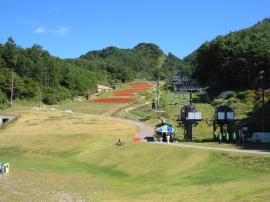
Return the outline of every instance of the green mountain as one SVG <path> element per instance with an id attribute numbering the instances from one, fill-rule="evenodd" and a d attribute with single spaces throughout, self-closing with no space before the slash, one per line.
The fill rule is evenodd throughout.
<path id="1" fill-rule="evenodd" d="M 101 83 L 111 85 L 117 82 L 131 81 L 137 78 L 150 79 L 163 79 L 172 74 L 183 69 L 190 69 L 189 65 L 171 54 L 167 56 L 157 45 L 148 43 L 141 43 L 131 49 L 120 49 L 116 47 L 109 47 L 102 50 L 95 51 L 91 51 L 75 59 L 67 59 L 63 60 L 51 55 L 39 45 L 34 45 L 30 48 L 22 48 L 16 44 L 11 37 L 5 44 L 0 44 L 0 105 L 4 105 L 8 103 L 8 99 L 11 94 L 12 79 L 14 84 L 14 90 L 13 99 L 28 99 L 40 101 L 49 104 L 53 104 L 67 98 L 72 98 L 79 95 L 84 95 L 92 93 L 96 90 L 96 84 Z"/>
<path id="2" fill-rule="evenodd" d="M 193 76 L 199 79 L 200 83 L 205 86 L 207 86 L 214 90 L 230 90 L 253 89 L 260 87 L 259 72 L 263 70 L 264 72 L 264 79 L 265 87 L 270 87 L 270 19 L 268 18 L 249 28 L 230 33 L 224 36 L 219 36 L 209 42 L 205 42 L 195 51 L 183 59 L 194 67 Z"/>
<path id="3" fill-rule="evenodd" d="M 189 65 L 178 58 L 169 53 L 167 57 L 163 52 L 157 45 L 149 43 L 140 43 L 132 49 L 121 49 L 114 47 L 109 47 L 105 49 L 98 51 L 91 51 L 77 59 L 72 60 L 73 63 L 82 67 L 88 66 L 89 70 L 100 71 L 106 72 L 110 81 L 114 79 L 122 81 L 131 80 L 137 78 L 145 78 L 143 79 L 153 80 L 158 78 L 163 79 L 180 70 L 185 69 L 190 69 Z M 80 64 L 84 62 L 84 65 Z"/>

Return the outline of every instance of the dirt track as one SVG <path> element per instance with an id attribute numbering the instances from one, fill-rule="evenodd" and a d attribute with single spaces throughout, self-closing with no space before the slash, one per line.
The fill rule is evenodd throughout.
<path id="1" fill-rule="evenodd" d="M 102 116 L 110 117 L 114 116 L 112 115 L 122 109 L 128 105 L 128 103 L 124 103 L 126 104 L 122 104 L 118 106 L 113 107 L 109 110 L 102 114 Z"/>

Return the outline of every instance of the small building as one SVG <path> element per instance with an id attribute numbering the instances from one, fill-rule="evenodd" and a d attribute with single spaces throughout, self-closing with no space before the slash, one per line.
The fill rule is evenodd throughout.
<path id="1" fill-rule="evenodd" d="M 97 92 L 99 93 L 104 92 L 108 92 L 112 90 L 112 88 L 110 87 L 98 84 L 97 85 Z"/>
<path id="2" fill-rule="evenodd" d="M 270 143 L 270 133 L 262 132 L 256 132 L 252 134 L 252 137 L 247 139 L 248 141 L 253 142 L 266 143 Z"/>
<path id="3" fill-rule="evenodd" d="M 188 79 L 187 74 L 185 71 L 181 71 L 177 72 L 177 74 L 171 77 L 171 80 L 174 82 L 182 81 L 183 80 L 187 80 Z"/>

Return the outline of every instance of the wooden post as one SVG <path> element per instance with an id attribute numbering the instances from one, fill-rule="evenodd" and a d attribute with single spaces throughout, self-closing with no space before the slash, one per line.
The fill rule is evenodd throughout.
<path id="1" fill-rule="evenodd" d="M 156 99 L 156 109 L 158 112 L 159 108 L 159 101 L 160 97 L 159 92 L 159 79 L 157 82 L 157 86 Z"/>

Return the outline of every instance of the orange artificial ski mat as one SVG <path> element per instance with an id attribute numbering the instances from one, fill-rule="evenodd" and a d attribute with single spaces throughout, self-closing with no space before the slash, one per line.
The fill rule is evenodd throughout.
<path id="1" fill-rule="evenodd" d="M 98 98 L 90 101 L 91 102 L 104 102 L 111 103 L 126 102 L 132 102 L 136 100 L 133 98 Z"/>
<path id="2" fill-rule="evenodd" d="M 115 96 L 132 96 L 136 95 L 134 93 L 149 89 L 153 87 L 153 85 L 149 83 L 143 82 L 145 83 L 134 83 L 130 85 L 132 86 L 126 89 L 121 90 L 113 94 Z"/>
<path id="3" fill-rule="evenodd" d="M 113 96 L 134 96 L 135 94 L 135 93 L 149 89 L 153 87 L 153 85 L 149 83 L 145 82 L 140 82 L 142 83 L 132 83 L 130 87 L 119 91 L 114 93 Z M 118 98 L 97 98 L 93 100 L 89 101 L 92 102 L 99 102 L 116 103 L 120 102 L 123 103 L 127 103 L 136 101 L 136 99 L 134 98 L 120 98 L 116 97 Z"/>

